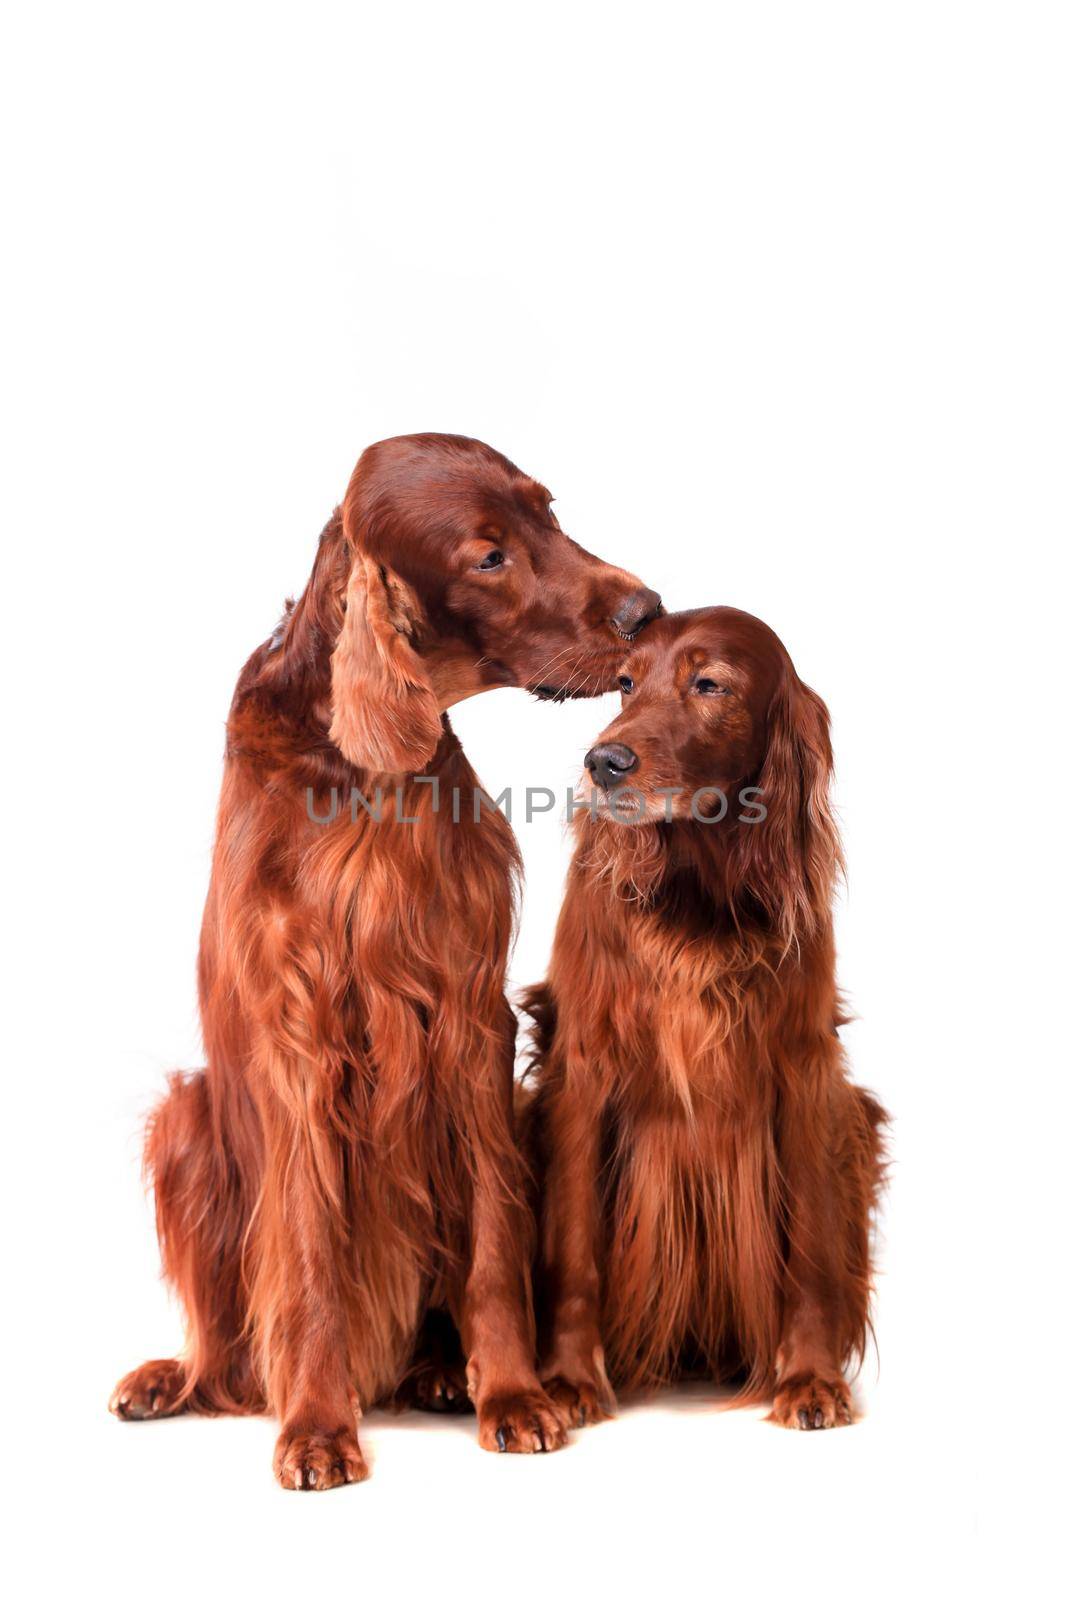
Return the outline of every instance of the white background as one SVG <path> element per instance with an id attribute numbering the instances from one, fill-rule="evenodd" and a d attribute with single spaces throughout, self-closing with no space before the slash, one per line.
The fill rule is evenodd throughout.
<path id="1" fill-rule="evenodd" d="M 22 1591 L 100 1583 L 109 1594 L 349 1593 L 589 1594 L 992 1592 L 1048 1593 L 1061 1383 L 1060 1234 L 1051 1228 L 1062 1151 L 1059 821 L 1064 398 L 1063 41 L 1061 8 L 1026 4 L 463 5 L 14 5 L 5 11 L 0 91 L 4 157 L 5 1015 L 6 1338 L 2 1448 Z M 832 709 L 851 890 L 839 911 L 842 978 L 862 1019 L 848 1031 L 855 1073 L 894 1113 L 894 1180 L 883 1223 L 879 1361 L 864 1374 L 865 1421 L 835 1435 L 789 1435 L 692 1393 L 631 1409 L 554 1459 L 498 1459 L 477 1451 L 472 1422 L 367 1416 L 370 1483 L 326 1496 L 286 1496 L 272 1482 L 270 1421 L 186 1421 L 124 1428 L 104 1411 L 111 1383 L 131 1365 L 179 1346 L 138 1178 L 138 1122 L 172 1068 L 199 1062 L 193 971 L 228 703 L 237 670 L 308 576 L 317 536 L 367 442 L 421 428 L 478 434 L 548 483 L 568 531 L 661 589 L 669 607 L 728 601 L 769 620 Z M 508 690 L 460 708 L 454 721 L 487 785 L 567 780 L 614 702 L 544 707 Z M 519 827 L 529 877 L 514 982 L 544 971 L 567 851 L 557 819 Z"/>

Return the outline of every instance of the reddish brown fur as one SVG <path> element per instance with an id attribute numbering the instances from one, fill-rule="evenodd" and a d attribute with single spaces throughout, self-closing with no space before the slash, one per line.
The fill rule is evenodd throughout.
<path id="1" fill-rule="evenodd" d="M 460 1330 L 481 1443 L 490 1449 L 550 1449 L 565 1440 L 565 1426 L 536 1379 L 529 1288 L 530 1227 L 511 1121 L 514 1021 L 503 995 L 518 851 L 505 818 L 487 807 L 474 827 L 471 804 L 476 778 L 447 722 L 448 705 L 502 683 L 550 692 L 601 692 L 614 678 L 624 646 L 610 617 L 658 598 L 581 550 L 561 533 L 545 490 L 484 444 L 426 434 L 375 445 L 359 461 L 342 508 L 324 531 L 308 589 L 242 671 L 228 721 L 226 763 L 198 971 L 207 1070 L 174 1080 L 149 1129 L 145 1160 L 154 1182 L 164 1269 L 185 1307 L 188 1343 L 181 1362 L 148 1363 L 118 1384 L 112 1406 L 123 1417 L 271 1409 L 282 1423 L 274 1467 L 284 1486 L 323 1488 L 367 1474 L 355 1431 L 360 1408 L 393 1398 L 424 1357 L 416 1342 L 426 1312 L 448 1313 Z M 376 781 L 387 785 L 383 821 L 346 813 L 352 785 L 372 799 Z M 305 796 L 312 789 L 317 816 L 329 815 L 331 787 L 341 792 L 340 817 L 326 827 L 309 820 Z M 440 779 L 439 812 L 430 785 L 412 781 L 419 772 Z M 495 548 L 507 559 L 487 572 L 480 563 Z M 460 823 L 452 822 L 451 791 L 461 791 Z"/>
<path id="2" fill-rule="evenodd" d="M 828 800 L 832 761 L 826 707 L 799 679 L 775 634 L 745 614 L 718 607 L 653 622 L 622 669 L 632 688 L 601 742 L 622 744 L 640 758 L 628 787 L 647 801 L 646 821 L 611 820 L 600 794 L 597 817 L 582 817 L 547 983 L 530 998 L 540 1037 L 530 1124 L 541 1180 L 542 1379 L 573 1420 L 596 1420 L 611 1409 L 613 1388 L 628 1390 L 690 1374 L 743 1383 L 745 1395 L 771 1397 L 776 1421 L 819 1428 L 851 1420 L 845 1365 L 864 1351 L 871 1281 L 870 1222 L 882 1171 L 881 1107 L 849 1081 L 837 1030 L 842 1014 L 834 973 L 832 902 L 841 854 Z M 714 825 L 691 820 L 693 792 L 716 784 L 728 798 L 728 816 Z M 753 825 L 741 822 L 741 790 L 759 784 L 767 818 Z M 653 789 L 675 787 L 672 822 Z M 711 815 L 719 803 L 705 796 L 700 809 Z"/>

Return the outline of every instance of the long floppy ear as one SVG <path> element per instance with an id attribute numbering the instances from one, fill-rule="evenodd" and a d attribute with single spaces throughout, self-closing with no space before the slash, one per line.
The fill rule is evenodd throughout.
<path id="1" fill-rule="evenodd" d="M 770 709 L 767 751 L 758 783 L 766 817 L 742 828 L 739 881 L 736 888 L 752 893 L 773 917 L 788 946 L 810 936 L 830 919 L 835 884 L 843 866 L 840 841 L 829 797 L 833 763 L 827 708 L 822 699 L 790 672 Z"/>
<path id="2" fill-rule="evenodd" d="M 441 735 L 441 719 L 428 672 L 413 646 L 413 635 L 421 612 L 415 595 L 397 576 L 359 549 L 353 547 L 343 620 L 331 660 L 332 702 L 330 737 L 350 763 L 374 773 L 417 773 L 431 759 Z"/>

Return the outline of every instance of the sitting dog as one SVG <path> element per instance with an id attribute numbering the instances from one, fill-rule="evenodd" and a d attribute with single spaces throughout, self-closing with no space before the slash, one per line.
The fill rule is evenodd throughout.
<path id="1" fill-rule="evenodd" d="M 775 1421 L 817 1430 L 850 1422 L 854 1411 L 844 1369 L 864 1351 L 871 1283 L 870 1223 L 882 1174 L 882 1108 L 849 1080 L 837 1029 L 843 1016 L 835 982 L 832 901 L 842 856 L 828 798 L 832 764 L 827 708 L 802 682 L 776 634 L 751 615 L 717 607 L 662 617 L 643 632 L 621 670 L 622 711 L 586 757 L 592 803 L 582 816 L 547 982 L 527 999 L 536 1025 L 533 1098 L 525 1114 L 539 1181 L 541 1378 L 573 1423 L 599 1420 L 612 1409 L 613 1393 L 691 1376 L 743 1384 L 742 1396 L 770 1400 Z"/>
<path id="2" fill-rule="evenodd" d="M 532 1239 L 512 1121 L 514 1020 L 503 993 L 518 852 L 510 826 L 494 808 L 476 817 L 476 777 L 448 723 L 447 707 L 490 688 L 514 684 L 545 698 L 605 691 L 637 631 L 658 610 L 659 596 L 584 551 L 562 533 L 547 491 L 484 443 L 430 433 L 380 442 L 360 457 L 344 502 L 323 533 L 308 588 L 242 670 L 227 724 L 226 764 L 198 970 L 207 1069 L 175 1079 L 150 1123 L 146 1150 L 165 1274 L 183 1302 L 188 1334 L 182 1359 L 146 1362 L 117 1384 L 111 1409 L 125 1421 L 197 1412 L 273 1411 L 281 1424 L 273 1464 L 283 1487 L 322 1490 L 368 1474 L 355 1428 L 362 1408 L 414 1391 L 473 1400 L 485 1448 L 520 1452 L 551 1449 L 565 1441 L 565 1423 L 536 1380 L 529 1282 Z M 432 1379 L 449 1346 L 459 1369 Z"/>

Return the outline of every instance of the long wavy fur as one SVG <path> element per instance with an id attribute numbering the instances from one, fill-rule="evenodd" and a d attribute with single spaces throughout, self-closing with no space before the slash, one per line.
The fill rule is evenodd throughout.
<path id="1" fill-rule="evenodd" d="M 788 665 L 770 708 L 763 762 L 755 778 L 765 795 L 767 822 L 722 834 L 687 820 L 627 826 L 582 816 L 547 982 L 526 997 L 534 1025 L 532 1096 L 522 1118 L 539 1180 L 541 1343 L 549 1372 L 569 1375 L 560 1349 L 586 1349 L 583 1379 L 592 1383 L 592 1352 L 602 1343 L 607 1380 L 623 1392 L 693 1374 L 742 1383 L 744 1396 L 769 1396 L 780 1379 L 789 1326 L 800 1301 L 825 1307 L 825 1358 L 841 1369 L 863 1357 L 872 1280 L 871 1220 L 883 1175 L 882 1110 L 872 1095 L 850 1083 L 836 1029 L 843 1013 L 834 978 L 832 904 L 843 861 L 829 797 L 832 762 L 826 708 Z M 586 1150 L 593 1150 L 593 1258 L 589 1259 L 579 1197 Z M 622 718 L 610 737 L 625 738 Z"/>

